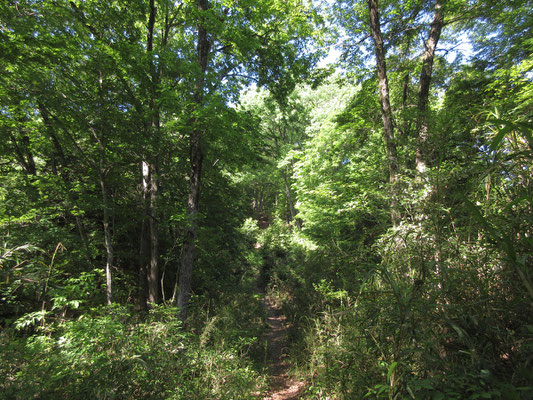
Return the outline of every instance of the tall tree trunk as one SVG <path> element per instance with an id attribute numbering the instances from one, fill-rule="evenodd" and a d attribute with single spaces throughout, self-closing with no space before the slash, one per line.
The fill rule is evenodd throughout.
<path id="1" fill-rule="evenodd" d="M 150 253 L 150 261 L 147 275 L 148 297 L 148 302 L 156 305 L 159 301 L 159 239 L 157 219 L 158 185 L 158 170 L 157 154 L 159 146 L 159 108 L 156 104 L 157 88 L 159 81 L 159 72 L 153 60 L 152 59 L 151 64 L 150 98 L 149 102 L 150 122 L 150 139 L 153 145 L 153 149 L 148 156 L 149 161 L 143 164 L 143 171 L 147 171 L 147 177 L 143 175 L 143 180 L 146 179 L 142 187 L 149 190 L 145 195 L 148 200 L 148 219 L 149 233 L 148 237 Z M 157 9 L 156 11 L 155 0 L 150 0 L 147 39 L 147 53 L 152 56 L 154 42 L 155 24 Z"/>
<path id="2" fill-rule="evenodd" d="M 181 262 L 181 268 L 179 276 L 179 284 L 177 300 L 177 305 L 180 311 L 179 317 L 183 323 L 185 323 L 190 295 L 195 252 L 195 246 L 196 232 L 198 220 L 201 174 L 203 159 L 203 154 L 201 146 L 201 137 L 200 132 L 196 130 L 191 133 L 190 140 L 190 166 L 191 164 L 187 211 L 189 220 L 189 225 L 186 230 Z"/>
<path id="3" fill-rule="evenodd" d="M 285 189 L 288 207 L 290 219 L 290 220 L 286 222 L 291 223 L 289 222 L 293 221 L 298 229 L 301 229 L 301 220 L 295 217 L 296 213 L 294 207 L 294 203 L 290 189 L 289 178 L 288 180 L 289 173 L 289 169 L 287 164 L 284 172 L 282 172 L 283 177 L 285 185 Z"/>
<path id="4" fill-rule="evenodd" d="M 106 165 L 106 146 L 104 137 L 98 135 L 94 128 L 90 128 L 91 132 L 97 143 L 99 148 L 99 160 L 98 169 L 103 211 L 103 216 L 102 223 L 104 231 L 104 242 L 106 250 L 106 264 L 105 268 L 106 280 L 106 302 L 109 306 L 113 301 L 112 296 L 112 271 L 114 255 L 114 251 L 111 232 L 110 223 L 108 192 L 106 177 L 107 172 Z"/>
<path id="5" fill-rule="evenodd" d="M 139 282 L 139 303 L 141 310 L 146 311 L 148 310 L 148 267 L 147 263 L 149 252 L 147 238 L 147 219 L 149 214 L 148 199 L 147 197 L 149 193 L 148 185 L 149 179 L 149 169 L 147 161 L 141 161 L 141 182 L 142 184 L 141 189 L 142 217 L 139 235 L 139 264 L 138 269 L 139 273 L 138 278 Z"/>
<path id="6" fill-rule="evenodd" d="M 258 195 L 257 186 L 257 182 L 254 182 L 253 196 L 252 205 L 252 209 L 256 217 L 258 214 Z"/>
<path id="7" fill-rule="evenodd" d="M 179 317 L 184 325 L 186 320 L 191 289 L 191 284 L 195 253 L 195 240 L 199 209 L 200 187 L 203 158 L 203 153 L 201 144 L 202 130 L 202 121 L 194 119 L 189 122 L 192 124 L 192 130 L 190 136 L 190 174 L 188 202 L 187 208 L 189 225 L 186 231 L 181 263 L 181 268 L 179 276 L 179 287 L 177 301 L 177 305 L 179 309 Z M 198 25 L 197 60 L 200 67 L 200 74 L 197 79 L 195 86 L 194 101 L 194 106 L 198 109 L 203 106 L 203 95 L 205 83 L 205 75 L 207 70 L 210 47 L 210 43 L 202 19 Z M 208 0 L 197 0 L 197 7 L 201 14 L 210 8 Z"/>
<path id="8" fill-rule="evenodd" d="M 289 221 L 286 221 L 289 223 L 295 219 L 295 215 L 293 203 L 288 178 L 288 166 L 286 166 L 285 170 L 282 174 L 284 180 L 285 186 L 285 193 L 286 195 L 289 214 Z"/>
<path id="9" fill-rule="evenodd" d="M 394 226 L 398 225 L 400 217 L 396 200 L 394 194 L 394 186 L 397 180 L 398 170 L 398 160 L 396 146 L 394 138 L 394 132 L 390 102 L 389 89 L 386 66 L 383 39 L 380 26 L 378 0 L 368 0 L 371 33 L 373 40 L 376 59 L 381 109 L 384 131 L 384 138 L 386 147 L 389 173 L 389 182 L 393 189 L 393 198 L 391 202 L 391 218 Z"/>
<path id="10" fill-rule="evenodd" d="M 101 166 L 99 175 L 100 177 L 100 182 L 103 207 L 103 221 L 104 237 L 106 252 L 106 265 L 105 269 L 106 279 L 106 301 L 109 306 L 113 302 L 112 292 L 112 271 L 114 255 L 114 250 L 112 242 L 110 223 L 108 192 L 106 183 L 105 172 L 102 160 L 101 161 L 100 166 Z"/>
<path id="11" fill-rule="evenodd" d="M 425 50 L 423 56 L 423 61 L 418 90 L 418 114 L 416 127 L 417 131 L 416 170 L 420 173 L 424 173 L 427 167 L 427 145 L 429 128 L 428 123 L 428 115 L 429 93 L 434 61 L 434 56 L 444 23 L 444 17 L 442 5 L 445 0 L 435 0 L 434 15 L 429 36 L 425 44 Z"/>
<path id="12" fill-rule="evenodd" d="M 159 239 L 157 217 L 158 184 L 157 175 L 157 162 L 155 162 L 149 166 L 150 172 L 149 180 L 150 184 L 149 211 L 150 262 L 150 266 L 148 274 L 148 302 L 152 304 L 157 304 L 159 301 Z"/>

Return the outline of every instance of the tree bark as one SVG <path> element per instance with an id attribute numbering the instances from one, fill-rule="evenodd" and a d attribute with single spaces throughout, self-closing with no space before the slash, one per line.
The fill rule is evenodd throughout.
<path id="1" fill-rule="evenodd" d="M 397 180 L 398 170 L 398 162 L 397 151 L 394 136 L 394 132 L 390 102 L 389 89 L 386 66 L 385 55 L 382 33 L 381 34 L 378 0 L 368 0 L 371 34 L 373 39 L 376 58 L 378 80 L 381 109 L 384 130 L 383 134 L 385 142 L 387 155 L 389 174 L 389 182 L 393 189 L 393 199 L 391 202 L 391 217 L 393 226 L 397 226 L 400 219 L 396 200 L 394 198 L 394 186 Z"/>
<path id="2" fill-rule="evenodd" d="M 68 162 L 60 142 L 54 131 L 53 123 L 50 114 L 42 102 L 37 103 L 39 112 L 42 118 L 46 129 L 45 130 L 52 142 L 55 152 L 53 156 L 52 168 L 55 174 L 59 174 L 63 180 L 67 188 L 67 197 L 70 202 L 74 203 L 76 199 L 73 195 L 71 179 L 64 169 L 68 166 Z M 76 212 L 74 217 L 87 260 L 92 264 L 92 260 L 89 255 L 89 249 L 87 235 L 82 220 Z M 61 168 L 58 172 L 57 165 L 55 158 L 56 154 L 59 159 L 61 164 Z"/>
<path id="3" fill-rule="evenodd" d="M 19 130 L 22 136 L 20 144 L 14 134 L 10 134 L 11 140 L 13 144 L 17 161 L 27 174 L 35 176 L 37 173 L 33 155 L 30 148 L 30 142 L 29 138 L 27 134 L 23 133 L 23 129 L 19 126 Z"/>
<path id="4" fill-rule="evenodd" d="M 257 186 L 257 182 L 254 182 L 253 196 L 252 205 L 252 209 L 256 217 L 258 214 L 258 195 Z"/>
<path id="5" fill-rule="evenodd" d="M 104 233 L 104 242 L 106 250 L 106 264 L 105 268 L 106 280 L 106 304 L 111 305 L 113 300 L 112 295 L 112 271 L 114 255 L 114 250 L 112 242 L 112 238 L 110 224 L 108 193 L 106 178 L 107 171 L 106 164 L 106 146 L 104 137 L 99 137 L 94 128 L 90 128 L 91 132 L 97 143 L 99 148 L 99 159 L 98 170 L 101 193 L 103 212 L 103 217 L 102 222 Z"/>
<path id="6" fill-rule="evenodd" d="M 144 311 L 148 311 L 148 264 L 147 266 L 149 253 L 148 244 L 146 237 L 148 235 L 147 230 L 147 218 L 149 214 L 148 200 L 147 198 L 149 191 L 148 187 L 149 177 L 149 169 L 146 161 L 141 161 L 141 193 L 142 213 L 142 217 L 139 235 L 139 273 L 138 277 L 139 281 L 139 299 L 140 309 Z"/>
<path id="7" fill-rule="evenodd" d="M 289 223 L 293 221 L 298 229 L 301 229 L 302 225 L 301 224 L 301 220 L 296 218 L 296 213 L 294 207 L 294 203 L 290 189 L 290 185 L 288 177 L 289 175 L 289 168 L 287 164 L 284 171 L 286 172 L 282 172 L 283 177 L 285 185 L 285 189 L 288 207 L 290 220 L 286 222 Z"/>
<path id="8" fill-rule="evenodd" d="M 147 278 L 148 284 L 148 302 L 152 304 L 157 304 L 159 301 L 159 247 L 159 236 L 157 218 L 158 182 L 157 177 L 157 162 L 148 165 L 150 171 L 149 176 L 149 230 L 150 252 L 150 264 Z"/>
<path id="9" fill-rule="evenodd" d="M 434 56 L 444 23 L 444 14 L 442 9 L 442 5 L 445 0 L 435 0 L 434 15 L 429 36 L 425 44 L 425 50 L 423 56 L 423 61 L 418 90 L 418 114 L 416 127 L 417 131 L 416 170 L 421 174 L 425 172 L 427 167 L 427 143 L 429 134 L 428 115 L 429 93 L 434 61 Z"/>
<path id="10" fill-rule="evenodd" d="M 179 316 L 182 322 L 186 320 L 191 289 L 192 275 L 194 263 L 196 231 L 198 222 L 200 187 L 203 158 L 203 154 L 201 146 L 201 135 L 197 132 L 192 132 L 190 139 L 190 162 L 191 166 L 190 175 L 189 190 L 187 210 L 189 222 L 185 235 L 185 239 L 181 263 L 181 270 L 179 276 L 179 284 L 177 301 L 177 305 L 179 309 Z"/>
<path id="11" fill-rule="evenodd" d="M 148 157 L 150 162 L 143 163 L 143 171 L 147 169 L 147 177 L 143 175 L 143 188 L 148 188 L 148 193 L 144 194 L 148 200 L 148 215 L 149 237 L 150 261 L 147 277 L 148 295 L 148 302 L 156 305 L 159 301 L 159 237 L 157 219 L 158 187 L 159 186 L 157 169 L 158 170 L 157 154 L 159 145 L 159 108 L 156 104 L 157 88 L 159 81 L 159 73 L 152 59 L 151 64 L 150 98 L 149 102 L 150 122 L 150 139 L 154 145 L 151 153 Z M 150 12 L 148 21 L 147 44 L 147 51 L 150 55 L 153 51 L 156 14 L 155 0 L 150 0 L 149 5 Z"/>
<path id="12" fill-rule="evenodd" d="M 101 160 L 100 177 L 100 182 L 103 207 L 103 221 L 104 237 L 106 252 L 106 265 L 105 269 L 106 277 L 106 301 L 108 305 L 112 304 L 113 299 L 112 294 L 112 271 L 114 256 L 114 250 L 111 237 L 109 206 L 107 188 L 105 177 L 105 172 L 102 168 L 103 163 Z"/>
<path id="13" fill-rule="evenodd" d="M 288 166 L 286 166 L 285 170 L 282 174 L 284 180 L 285 186 L 285 190 L 286 194 L 290 220 L 286 222 L 288 222 L 289 223 L 295 219 L 295 215 L 293 203 L 288 178 Z"/>
<path id="14" fill-rule="evenodd" d="M 181 263 L 181 268 L 179 276 L 179 286 L 177 300 L 177 305 L 179 309 L 179 318 L 185 326 L 191 290 L 192 275 L 194 263 L 196 231 L 198 220 L 200 188 L 203 158 L 203 152 L 201 144 L 202 134 L 202 122 L 198 118 L 194 118 L 189 122 L 192 126 L 189 145 L 190 153 L 190 173 L 188 201 L 187 209 L 189 225 L 186 231 Z M 198 111 L 203 105 L 203 95 L 205 83 L 205 75 L 207 70 L 210 47 L 207 31 L 201 19 L 197 28 L 198 32 L 197 51 L 197 61 L 200 68 L 200 74 L 196 81 L 193 99 L 194 106 Z M 197 7 L 201 14 L 209 9 L 209 0 L 197 0 Z"/>

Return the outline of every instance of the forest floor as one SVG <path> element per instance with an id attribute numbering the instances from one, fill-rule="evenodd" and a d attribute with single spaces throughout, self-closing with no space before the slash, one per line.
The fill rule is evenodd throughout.
<path id="1" fill-rule="evenodd" d="M 270 328 L 267 335 L 268 345 L 268 359 L 269 371 L 271 379 L 271 388 L 267 395 L 262 400 L 287 400 L 298 399 L 304 390 L 305 383 L 290 377 L 288 373 L 289 365 L 286 352 L 287 346 L 287 331 L 288 327 L 286 318 L 267 296 L 263 301 L 267 314 L 267 321 Z"/>

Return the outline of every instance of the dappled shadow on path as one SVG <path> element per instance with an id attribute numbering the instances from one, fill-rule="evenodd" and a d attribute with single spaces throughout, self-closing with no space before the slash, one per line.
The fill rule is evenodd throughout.
<path id="1" fill-rule="evenodd" d="M 268 359 L 269 371 L 271 378 L 271 390 L 262 400 L 285 400 L 298 399 L 302 393 L 305 385 L 304 382 L 293 379 L 288 375 L 288 363 L 286 351 L 287 347 L 287 323 L 286 319 L 267 297 L 262 301 L 267 311 L 268 324 L 270 328 L 267 336 L 268 344 Z"/>

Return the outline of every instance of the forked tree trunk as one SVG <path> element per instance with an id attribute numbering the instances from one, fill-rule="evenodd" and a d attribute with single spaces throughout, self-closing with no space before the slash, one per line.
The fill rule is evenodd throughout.
<path id="1" fill-rule="evenodd" d="M 416 170 L 421 174 L 425 172 L 427 167 L 427 143 L 429 134 L 428 115 L 429 93 L 433 68 L 435 53 L 444 23 L 444 14 L 442 9 L 442 5 L 445 0 L 435 0 L 434 15 L 429 36 L 425 44 L 425 48 L 418 90 L 418 114 L 416 127 L 417 131 Z"/>
<path id="2" fill-rule="evenodd" d="M 24 170 L 28 174 L 33 175 L 37 175 L 36 167 L 33 155 L 30 148 L 30 140 L 28 135 L 24 132 L 22 127 L 20 125 L 19 130 L 22 138 L 19 142 L 13 134 L 10 135 L 14 147 L 16 158 L 20 165 Z M 24 122 L 20 120 L 21 124 Z"/>
<path id="3" fill-rule="evenodd" d="M 389 89 L 386 66 L 384 46 L 380 23 L 378 0 L 368 0 L 370 19 L 370 27 L 373 40 L 376 59 L 377 70 L 382 119 L 383 121 L 383 134 L 385 142 L 387 155 L 389 175 L 389 182 L 393 190 L 393 194 L 391 202 L 391 219 L 394 227 L 399 224 L 400 217 L 396 200 L 394 194 L 394 186 L 397 180 L 398 170 L 398 160 L 396 146 L 394 138 L 394 130 L 390 102 Z"/>
<path id="4" fill-rule="evenodd" d="M 37 102 L 38 109 L 44 123 L 46 132 L 50 138 L 54 148 L 55 152 L 53 159 L 52 169 L 54 173 L 60 175 L 67 188 L 68 201 L 74 202 L 72 186 L 71 180 L 69 176 L 65 171 L 65 169 L 68 165 L 68 163 L 61 145 L 56 134 L 55 133 L 50 114 L 42 102 Z M 85 253 L 86 258 L 90 263 L 92 260 L 89 256 L 88 240 L 82 220 L 76 212 L 75 218 L 76 224 Z M 55 160 L 56 155 L 59 159 L 62 167 L 57 171 L 57 164 Z"/>

